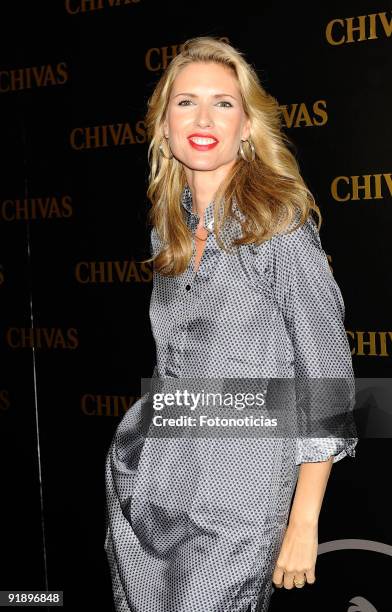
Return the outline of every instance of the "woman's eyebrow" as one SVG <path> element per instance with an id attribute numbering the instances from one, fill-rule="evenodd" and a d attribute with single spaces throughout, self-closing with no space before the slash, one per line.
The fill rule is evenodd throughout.
<path id="1" fill-rule="evenodd" d="M 214 94 L 213 96 L 214 98 L 225 97 L 230 97 L 234 99 L 236 99 L 233 95 L 226 93 L 221 93 L 217 94 Z M 196 98 L 198 97 L 196 94 L 188 92 L 184 92 L 174 95 L 173 98 L 174 98 L 181 95 L 186 95 L 190 97 Z"/>

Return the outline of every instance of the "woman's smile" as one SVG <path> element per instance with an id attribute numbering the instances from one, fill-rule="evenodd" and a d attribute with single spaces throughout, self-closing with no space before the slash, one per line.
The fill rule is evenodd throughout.
<path id="1" fill-rule="evenodd" d="M 200 151 L 205 151 L 209 150 L 213 148 L 217 145 L 219 141 L 215 137 L 208 135 L 191 134 L 188 138 L 190 145 L 194 148 Z"/>

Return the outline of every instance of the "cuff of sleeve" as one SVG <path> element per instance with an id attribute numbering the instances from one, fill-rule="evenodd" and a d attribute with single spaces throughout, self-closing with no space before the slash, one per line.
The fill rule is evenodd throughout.
<path id="1" fill-rule="evenodd" d="M 296 445 L 296 465 L 302 464 L 300 463 L 326 461 L 333 455 L 333 464 L 347 456 L 356 457 L 356 446 L 359 438 L 298 438 Z"/>

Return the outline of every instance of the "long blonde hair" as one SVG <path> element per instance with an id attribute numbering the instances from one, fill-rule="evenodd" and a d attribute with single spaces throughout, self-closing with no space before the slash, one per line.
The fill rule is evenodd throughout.
<path id="1" fill-rule="evenodd" d="M 214 199 L 214 231 L 221 248 L 225 248 L 219 237 L 220 230 L 226 218 L 232 216 L 230 204 L 235 197 L 237 205 L 245 220 L 241 225 L 241 237 L 233 239 L 233 245 L 258 244 L 270 239 L 275 232 L 284 230 L 294 221 L 299 210 L 300 216 L 296 229 L 305 222 L 313 209 L 319 217 L 318 230 L 321 225 L 321 212 L 301 175 L 295 156 L 288 147 L 296 147 L 282 130 L 282 116 L 277 100 L 262 87 L 255 69 L 245 61 L 242 53 L 228 44 L 209 35 L 188 39 L 183 45 L 181 51 L 170 63 L 161 77 L 147 103 L 148 109 L 145 118 L 148 143 L 148 158 L 150 169 L 147 196 L 152 205 L 148 214 L 148 220 L 155 229 L 163 245 L 159 252 L 143 262 L 153 262 L 154 269 L 163 275 L 174 276 L 181 274 L 187 269 L 192 255 L 192 235 L 186 223 L 180 197 L 187 182 L 183 165 L 174 157 L 169 159 L 161 155 L 159 147 L 163 139 L 163 125 L 174 80 L 182 68 L 193 62 L 215 62 L 230 68 L 237 79 L 242 98 L 244 112 L 251 122 L 250 137 L 255 149 L 255 161 L 247 161 L 239 156 L 216 192 Z M 223 208 L 222 219 L 218 214 L 222 202 Z"/>

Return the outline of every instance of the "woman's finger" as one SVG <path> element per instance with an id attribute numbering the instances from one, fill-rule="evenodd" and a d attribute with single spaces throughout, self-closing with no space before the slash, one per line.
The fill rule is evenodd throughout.
<path id="1" fill-rule="evenodd" d="M 272 579 L 273 584 L 278 588 L 282 588 L 283 586 L 283 575 L 284 573 L 283 568 L 276 566 L 276 567 L 273 574 Z"/>
<path id="2" fill-rule="evenodd" d="M 293 583 L 294 581 L 294 586 L 297 588 L 304 588 L 302 587 L 306 584 L 306 580 L 305 573 L 295 573 Z"/>
<path id="3" fill-rule="evenodd" d="M 291 589 L 295 587 L 294 582 L 295 572 L 285 572 L 284 577 L 284 587 L 287 589 Z"/>
<path id="4" fill-rule="evenodd" d="M 305 572 L 307 584 L 314 584 L 315 580 L 316 580 L 314 567 L 311 569 Z"/>

